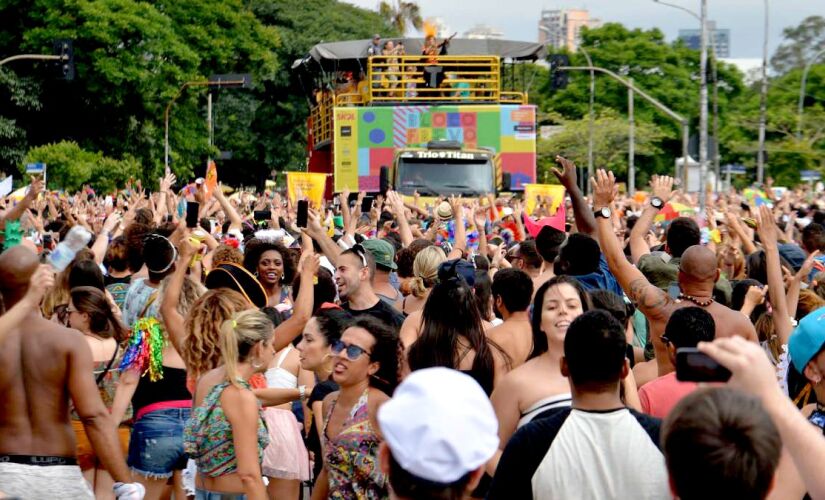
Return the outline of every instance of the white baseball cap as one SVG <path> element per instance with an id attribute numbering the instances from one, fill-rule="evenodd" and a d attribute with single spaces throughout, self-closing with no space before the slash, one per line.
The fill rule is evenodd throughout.
<path id="1" fill-rule="evenodd" d="M 489 399 L 476 381 L 467 375 L 452 369 L 437 367 L 414 371 L 397 388 L 392 399 L 380 407 L 377 417 L 380 428 L 394 459 L 407 472 L 425 480 L 440 483 L 453 483 L 487 462 L 494 454 L 499 444 L 497 419 Z"/>

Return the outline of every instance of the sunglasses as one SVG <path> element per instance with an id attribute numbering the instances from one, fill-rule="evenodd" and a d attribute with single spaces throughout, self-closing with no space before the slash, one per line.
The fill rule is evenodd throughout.
<path id="1" fill-rule="evenodd" d="M 669 345 L 671 342 L 669 338 L 663 335 L 663 336 L 660 337 L 661 340 L 664 345 Z"/>
<path id="2" fill-rule="evenodd" d="M 366 254 L 366 249 L 360 244 L 356 244 L 351 247 L 352 251 L 356 253 L 360 258 L 362 263 L 362 267 L 367 267 L 368 265 Z"/>
<path id="3" fill-rule="evenodd" d="M 340 356 L 342 352 L 346 352 L 346 357 L 351 361 L 356 361 L 363 353 L 371 357 L 371 352 L 359 346 L 351 344 L 347 344 L 340 340 L 339 340 L 332 344 L 331 349 L 332 353 L 337 356 Z"/>
<path id="4" fill-rule="evenodd" d="M 55 306 L 53 310 L 56 315 L 58 320 L 61 324 L 66 325 L 68 319 L 69 309 L 68 311 L 69 305 L 67 304 L 62 304 Z"/>

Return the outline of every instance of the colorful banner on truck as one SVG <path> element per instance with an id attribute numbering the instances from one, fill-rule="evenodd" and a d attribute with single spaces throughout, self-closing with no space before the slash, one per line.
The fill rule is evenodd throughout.
<path id="1" fill-rule="evenodd" d="M 334 191 L 339 192 L 344 189 L 374 191 L 379 189 L 380 166 L 392 167 L 396 150 L 403 148 L 423 148 L 432 140 L 458 141 L 466 148 L 490 148 L 495 152 L 503 173 L 511 173 L 511 184 L 503 189 L 522 189 L 524 185 L 535 181 L 536 159 L 536 107 L 531 105 L 471 105 L 415 106 L 377 107 L 335 107 L 334 154 Z"/>
<path id="2" fill-rule="evenodd" d="M 286 173 L 287 179 L 287 189 L 290 202 L 294 207 L 299 199 L 306 199 L 314 209 L 319 210 L 322 206 L 323 198 L 326 185 L 327 174 L 320 173 L 298 172 L 290 171 Z"/>

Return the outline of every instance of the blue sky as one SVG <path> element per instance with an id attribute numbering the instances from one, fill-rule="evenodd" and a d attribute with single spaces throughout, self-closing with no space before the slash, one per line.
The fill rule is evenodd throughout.
<path id="1" fill-rule="evenodd" d="M 680 28 L 695 28 L 699 24 L 694 18 L 678 10 L 656 4 L 651 0 L 597 0 L 564 2 L 544 0 L 517 0 L 509 2 L 498 0 L 417 0 L 424 16 L 441 16 L 454 31 L 462 32 L 476 24 L 484 24 L 501 29 L 508 39 L 531 41 L 537 40 L 537 21 L 543 8 L 588 8 L 592 16 L 607 22 L 619 22 L 629 27 L 651 28 L 657 27 L 664 31 L 670 41 L 676 37 Z M 731 30 L 731 58 L 761 58 L 764 3 L 760 0 L 708 0 L 709 18 L 715 20 L 718 28 L 727 28 Z M 796 25 L 809 15 L 825 15 L 825 0 L 770 0 L 770 32 L 769 43 L 771 52 L 781 41 L 783 28 Z M 378 0 L 347 0 L 351 3 L 366 8 L 377 9 Z M 670 0 L 698 12 L 700 4 L 699 0 Z"/>

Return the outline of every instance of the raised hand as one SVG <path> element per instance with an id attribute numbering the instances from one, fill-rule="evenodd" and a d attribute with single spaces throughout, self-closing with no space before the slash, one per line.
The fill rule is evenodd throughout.
<path id="1" fill-rule="evenodd" d="M 771 211 L 765 204 L 759 207 L 756 220 L 757 220 L 757 232 L 764 248 L 778 248 L 778 229 L 775 220 Z"/>
<path id="2" fill-rule="evenodd" d="M 160 192 L 163 193 L 167 192 L 170 188 L 177 180 L 174 174 L 170 172 L 170 173 L 164 176 L 160 181 Z"/>
<path id="3" fill-rule="evenodd" d="M 559 155 L 557 155 L 555 159 L 558 164 L 561 168 L 561 170 L 554 167 L 550 168 L 554 174 L 559 180 L 562 185 L 568 190 L 572 187 L 577 187 L 577 176 L 575 164 L 574 162 Z"/>
<path id="4" fill-rule="evenodd" d="M 666 204 L 674 194 L 673 189 L 674 179 L 669 176 L 655 176 L 652 177 L 650 185 L 652 195 L 661 199 Z"/>
<path id="5" fill-rule="evenodd" d="M 618 194 L 618 186 L 615 181 L 612 171 L 608 172 L 603 169 L 597 169 L 595 177 L 591 178 L 591 183 L 593 187 L 593 209 L 599 209 L 609 207 Z"/>
<path id="6" fill-rule="evenodd" d="M 54 286 L 55 280 L 55 270 L 50 264 L 40 264 L 38 268 L 32 275 L 29 282 L 29 287 L 24 298 L 32 308 L 37 308 L 46 292 Z"/>

